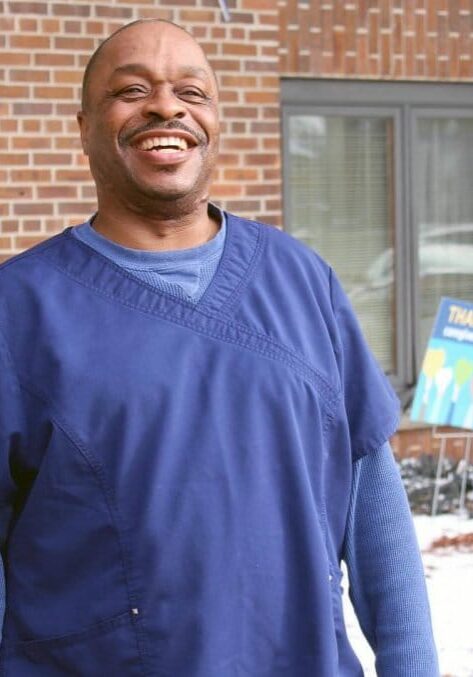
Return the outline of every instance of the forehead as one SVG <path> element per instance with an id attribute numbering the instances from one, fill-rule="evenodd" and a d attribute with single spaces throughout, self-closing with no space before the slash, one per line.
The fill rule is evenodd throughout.
<path id="1" fill-rule="evenodd" d="M 213 80 L 213 74 L 203 51 L 196 41 L 184 31 L 173 25 L 161 23 L 145 23 L 131 26 L 117 34 L 105 45 L 97 61 L 91 80 L 111 77 L 116 72 L 126 72 L 128 66 L 139 64 L 151 72 L 160 74 L 164 71 L 178 75 L 183 70 L 203 79 Z"/>

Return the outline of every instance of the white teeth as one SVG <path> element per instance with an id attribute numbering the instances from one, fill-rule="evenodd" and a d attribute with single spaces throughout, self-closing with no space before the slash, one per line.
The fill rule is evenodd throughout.
<path id="1" fill-rule="evenodd" d="M 150 150 L 153 148 L 162 148 L 161 152 L 175 152 L 176 149 L 184 151 L 188 149 L 188 143 L 184 138 L 163 136 L 159 136 L 153 137 L 144 140 L 137 145 L 140 150 Z"/>

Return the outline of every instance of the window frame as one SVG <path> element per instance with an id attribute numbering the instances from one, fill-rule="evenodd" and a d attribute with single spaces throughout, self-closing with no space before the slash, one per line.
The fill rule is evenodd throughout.
<path id="1" fill-rule="evenodd" d="M 291 115 L 309 113 L 320 115 L 391 117 L 393 121 L 394 198 L 395 272 L 395 371 L 389 375 L 398 393 L 405 396 L 415 383 L 423 356 L 419 354 L 417 312 L 419 307 L 418 262 L 418 244 L 419 238 L 415 200 L 416 188 L 416 137 L 417 122 L 420 118 L 459 117 L 473 119 L 473 85 L 465 83 L 448 83 L 336 80 L 299 78 L 281 78 L 283 188 L 283 227 L 290 232 L 291 195 L 287 179 L 287 169 L 289 165 L 289 120 Z"/>

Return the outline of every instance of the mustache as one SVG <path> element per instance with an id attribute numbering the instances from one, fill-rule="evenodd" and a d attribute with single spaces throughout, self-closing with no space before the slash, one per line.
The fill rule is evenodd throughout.
<path id="1" fill-rule="evenodd" d="M 118 140 L 120 145 L 124 145 L 129 143 L 133 137 L 139 134 L 151 131 L 176 130 L 184 131 L 194 137 L 199 145 L 207 145 L 207 139 L 205 135 L 198 131 L 190 128 L 179 120 L 172 120 L 168 122 L 161 122 L 161 123 L 152 120 L 144 126 L 130 130 L 119 136 Z"/>

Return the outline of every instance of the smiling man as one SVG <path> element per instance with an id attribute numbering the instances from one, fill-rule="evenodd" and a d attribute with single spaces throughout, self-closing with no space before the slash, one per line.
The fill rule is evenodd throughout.
<path id="1" fill-rule="evenodd" d="M 364 674 L 344 631 L 340 561 L 347 561 L 352 598 L 362 627 L 376 654 L 378 674 L 388 677 L 436 677 L 438 670 L 422 568 L 407 503 L 387 440 L 397 427 L 398 405 L 394 393 L 369 352 L 335 273 L 313 252 L 276 229 L 223 212 L 208 200 L 218 149 L 218 90 L 215 76 L 195 39 L 177 25 L 155 20 L 131 23 L 110 36 L 92 56 L 84 76 L 82 109 L 78 115 L 82 141 L 97 188 L 98 212 L 87 222 L 69 229 L 0 266 L 0 534 L 6 581 L 6 607 L 0 658 L 1 673 L 18 677 L 116 677 L 346 677 Z"/>
<path id="2" fill-rule="evenodd" d="M 78 115 L 84 151 L 89 157 L 91 170 L 97 186 L 99 209 L 93 225 L 96 231 L 123 245 L 146 249 L 182 248 L 200 244 L 216 234 L 218 225 L 207 209 L 210 180 L 217 159 L 219 131 L 218 108 L 218 91 L 215 76 L 199 46 L 189 34 L 177 26 L 163 22 L 138 22 L 129 26 L 104 43 L 87 68 L 84 80 L 82 111 Z"/>

